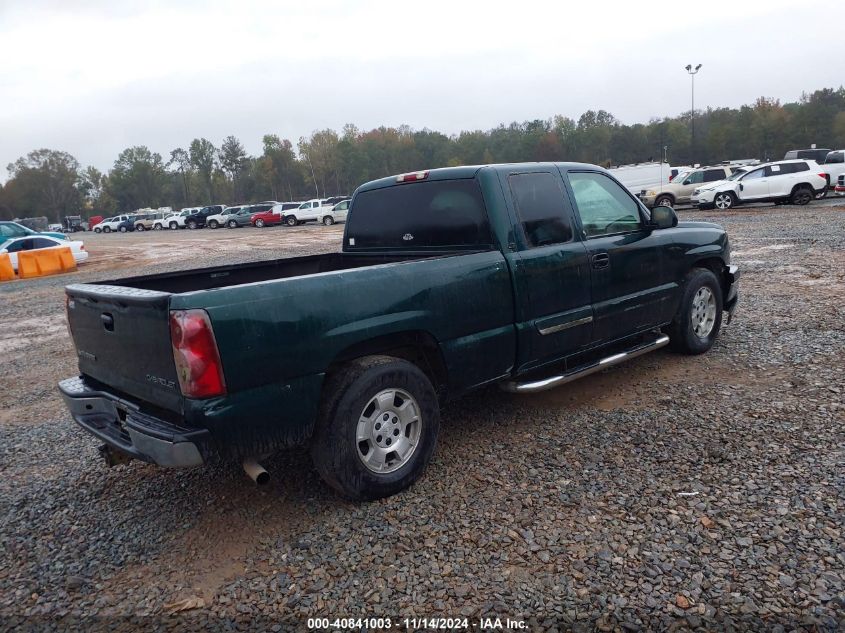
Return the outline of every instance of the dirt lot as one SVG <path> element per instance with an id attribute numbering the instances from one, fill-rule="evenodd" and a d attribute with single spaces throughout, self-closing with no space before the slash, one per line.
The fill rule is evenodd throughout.
<path id="1" fill-rule="evenodd" d="M 741 311 L 705 357 L 682 357 L 663 350 L 547 393 L 525 397 L 488 389 L 445 409 L 439 446 L 426 476 L 408 492 L 378 503 L 355 505 L 337 499 L 318 479 L 305 456 L 293 451 L 267 461 L 273 483 L 257 489 L 235 465 L 176 472 L 138 463 L 106 470 L 96 455 L 97 442 L 73 426 L 56 395 L 55 381 L 75 373 L 74 355 L 65 331 L 62 288 L 66 283 L 339 249 L 343 227 L 306 227 L 82 236 L 92 257 L 76 274 L 0 285 L 0 356 L 3 360 L 0 419 L 0 621 L 12 626 L 61 618 L 65 628 L 160 623 L 193 627 L 272 626 L 276 620 L 298 622 L 305 616 L 490 616 L 526 618 L 532 629 L 636 630 L 681 627 L 709 629 L 845 628 L 845 551 L 842 518 L 845 507 L 845 376 L 845 206 L 815 204 L 808 207 L 764 207 L 728 212 L 682 212 L 682 219 L 718 220 L 730 233 L 735 261 L 743 269 Z M 190 609 L 180 616 L 169 615 L 183 600 Z"/>

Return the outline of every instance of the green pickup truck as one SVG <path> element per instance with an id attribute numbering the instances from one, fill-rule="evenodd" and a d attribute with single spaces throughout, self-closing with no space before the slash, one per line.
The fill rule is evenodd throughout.
<path id="1" fill-rule="evenodd" d="M 351 201 L 341 252 L 136 277 L 67 287 L 67 313 L 81 374 L 58 384 L 75 422 L 105 443 L 100 449 L 109 465 L 134 458 L 170 467 L 193 467 L 215 458 L 238 459 L 258 483 L 268 477 L 258 462 L 284 446 L 308 446 L 322 479 L 350 499 L 375 499 L 406 489 L 422 474 L 436 447 L 440 404 L 494 382 L 515 394 L 545 390 L 668 344 L 684 354 L 707 352 L 737 304 L 738 269 L 730 264 L 729 238 L 719 225 L 703 222 L 681 222 L 669 206 L 648 210 L 605 170 L 585 163 L 534 163 L 445 168 L 380 179 L 358 187 Z"/>

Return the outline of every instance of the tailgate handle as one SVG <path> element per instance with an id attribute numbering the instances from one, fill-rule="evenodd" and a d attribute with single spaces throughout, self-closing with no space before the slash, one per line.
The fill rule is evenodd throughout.
<path id="1" fill-rule="evenodd" d="M 100 318 L 102 323 L 104 327 L 107 331 L 114 331 L 114 319 L 111 313 L 102 313 Z"/>

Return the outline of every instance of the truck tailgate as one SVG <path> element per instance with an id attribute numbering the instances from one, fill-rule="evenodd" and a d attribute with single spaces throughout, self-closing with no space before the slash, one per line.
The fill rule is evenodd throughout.
<path id="1" fill-rule="evenodd" d="M 182 400 L 172 351 L 168 311 L 170 293 L 111 285 L 81 284 L 67 286 L 66 291 L 68 299 L 68 318 L 78 358 L 80 372 L 114 389 L 153 405 L 177 412 L 181 412 Z"/>

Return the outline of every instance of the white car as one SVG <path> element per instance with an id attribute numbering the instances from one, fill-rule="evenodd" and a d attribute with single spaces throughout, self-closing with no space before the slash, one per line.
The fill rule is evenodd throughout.
<path id="1" fill-rule="evenodd" d="M 185 218 L 195 212 L 200 210 L 202 207 L 195 207 L 191 208 L 184 208 L 177 213 L 170 215 L 159 221 L 161 225 L 159 228 L 158 224 L 154 224 L 154 229 L 163 228 L 168 228 L 172 229 L 185 228 Z"/>
<path id="2" fill-rule="evenodd" d="M 103 232 L 107 233 L 118 230 L 118 225 L 123 222 L 128 220 L 134 216 L 126 215 L 121 215 L 108 218 L 106 218 L 95 227 L 95 232 Z"/>
<path id="3" fill-rule="evenodd" d="M 18 253 L 24 251 L 70 247 L 75 261 L 78 265 L 88 259 L 88 253 L 84 248 L 83 241 L 73 240 L 63 240 L 47 236 L 27 236 L 8 239 L 0 244 L 0 253 L 8 253 L 13 268 L 17 273 L 18 267 Z"/>
<path id="4" fill-rule="evenodd" d="M 231 218 L 227 217 L 236 213 L 243 207 L 241 206 L 233 206 L 224 208 L 222 212 L 218 214 L 210 215 L 206 218 L 206 227 L 213 229 L 220 227 L 226 226 L 227 221 Z"/>
<path id="5" fill-rule="evenodd" d="M 787 202 L 798 205 L 808 204 L 816 195 L 824 191 L 827 185 L 827 181 L 823 171 L 814 160 L 785 160 L 747 167 L 738 170 L 727 179 L 708 184 L 693 191 L 691 202 L 701 208 L 717 208 L 723 210 L 745 203 L 773 201 L 778 204 Z"/>
<path id="6" fill-rule="evenodd" d="M 840 149 L 828 153 L 825 159 L 824 164 L 819 166 L 828 176 L 829 189 L 833 189 L 837 186 L 840 176 L 845 174 L 845 150 Z"/>
<path id="7" fill-rule="evenodd" d="M 285 212 L 283 219 L 284 224 L 288 226 L 294 226 L 311 221 L 318 221 L 327 214 L 331 212 L 332 205 L 327 204 L 325 200 L 317 199 L 313 199 L 302 203 L 295 209 L 291 209 Z"/>
<path id="8" fill-rule="evenodd" d="M 324 213 L 318 217 L 318 221 L 327 226 L 329 226 L 337 222 L 345 222 L 348 212 L 350 200 L 344 200 L 334 205 L 327 213 Z"/>

